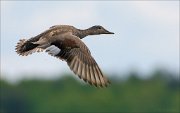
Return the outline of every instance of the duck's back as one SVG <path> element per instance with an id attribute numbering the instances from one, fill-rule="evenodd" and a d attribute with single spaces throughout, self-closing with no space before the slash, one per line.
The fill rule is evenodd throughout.
<path id="1" fill-rule="evenodd" d="M 39 45 L 34 43 L 41 42 L 43 41 L 41 40 L 47 40 L 45 41 L 52 40 L 53 37 L 57 35 L 61 35 L 61 34 L 63 35 L 65 33 L 70 32 L 74 35 L 78 34 L 78 30 L 74 27 L 69 25 L 56 25 L 49 28 L 49 29 L 43 32 L 38 35 L 27 40 L 26 39 L 20 40 L 20 41 L 16 48 L 17 52 L 21 55 L 27 55 L 32 53 L 36 51 L 38 51 L 40 50 L 35 48 Z"/>

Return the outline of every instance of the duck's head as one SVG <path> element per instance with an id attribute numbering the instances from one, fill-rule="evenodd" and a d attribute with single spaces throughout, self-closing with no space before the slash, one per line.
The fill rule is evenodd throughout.
<path id="1" fill-rule="evenodd" d="M 96 25 L 91 27 L 88 29 L 90 31 L 90 35 L 94 35 L 103 34 L 114 34 L 114 33 L 107 30 L 101 26 L 100 25 Z"/>

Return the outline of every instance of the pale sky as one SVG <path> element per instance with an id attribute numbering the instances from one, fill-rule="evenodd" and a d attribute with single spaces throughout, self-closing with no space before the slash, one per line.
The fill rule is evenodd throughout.
<path id="1" fill-rule="evenodd" d="M 36 53 L 26 57 L 18 56 L 15 51 L 15 46 L 19 39 L 23 38 L 27 39 L 37 35 L 52 26 L 60 24 L 63 25 L 72 25 L 78 28 L 85 29 L 94 25 L 101 25 L 108 30 L 115 33 L 114 35 L 107 35 L 91 36 L 87 37 L 83 40 L 87 45 L 103 72 L 109 77 L 113 74 L 119 74 L 119 76 L 124 76 L 124 73 L 134 70 L 138 72 L 143 73 L 143 77 L 150 73 L 158 68 L 162 68 L 179 74 L 179 1 L 73 1 L 18 1 L 1 1 L 1 78 L 6 79 L 12 82 L 26 78 L 55 78 L 61 76 L 62 73 L 72 73 L 66 63 L 44 53 Z"/>

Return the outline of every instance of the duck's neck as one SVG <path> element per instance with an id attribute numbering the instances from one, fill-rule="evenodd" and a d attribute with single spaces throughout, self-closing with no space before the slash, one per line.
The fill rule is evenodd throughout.
<path id="1" fill-rule="evenodd" d="M 83 30 L 79 30 L 80 34 L 79 32 L 80 36 L 79 36 L 81 39 L 89 35 L 95 35 L 93 31 L 90 29 L 87 29 Z"/>

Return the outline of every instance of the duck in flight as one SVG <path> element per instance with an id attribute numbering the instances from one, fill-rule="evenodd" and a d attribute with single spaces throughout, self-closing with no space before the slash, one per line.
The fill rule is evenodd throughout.
<path id="1" fill-rule="evenodd" d="M 57 25 L 51 27 L 47 30 L 40 34 L 27 40 L 26 39 L 22 39 L 18 42 L 16 46 L 16 50 L 17 54 L 24 56 L 30 55 L 31 54 L 35 52 L 41 52 L 45 50 L 47 53 L 64 61 L 66 61 L 71 70 L 82 79 L 90 84 L 95 86 L 98 87 L 106 87 L 110 83 L 108 79 L 104 76 L 101 70 L 98 65 L 94 59 L 91 55 L 90 51 L 86 45 L 80 40 L 89 35 L 112 34 L 115 34 L 112 32 L 110 32 L 102 27 L 103 26 L 96 25 L 84 30 L 78 29 L 72 26 L 66 25 Z"/>

